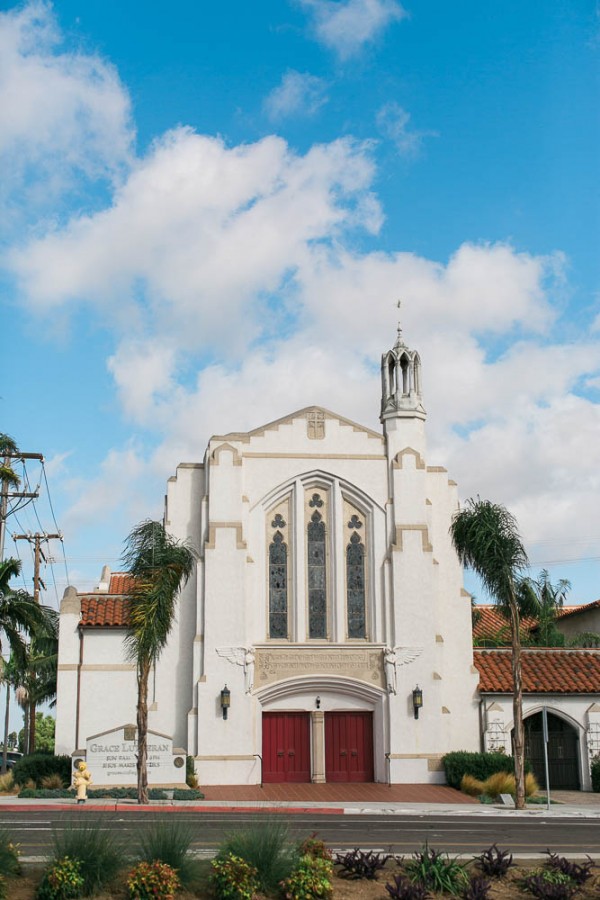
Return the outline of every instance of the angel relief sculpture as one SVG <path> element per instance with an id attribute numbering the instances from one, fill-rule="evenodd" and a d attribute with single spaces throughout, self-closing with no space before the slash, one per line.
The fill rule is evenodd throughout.
<path id="1" fill-rule="evenodd" d="M 242 667 L 244 671 L 245 688 L 245 692 L 250 694 L 253 689 L 254 683 L 255 652 L 254 647 L 238 647 L 226 647 L 216 648 L 217 654 L 231 663 Z"/>
<path id="2" fill-rule="evenodd" d="M 422 653 L 423 647 L 403 647 L 398 645 L 392 648 L 385 648 L 383 652 L 384 656 L 384 665 L 387 689 L 390 694 L 397 694 L 397 667 L 408 664 L 414 660 Z"/>

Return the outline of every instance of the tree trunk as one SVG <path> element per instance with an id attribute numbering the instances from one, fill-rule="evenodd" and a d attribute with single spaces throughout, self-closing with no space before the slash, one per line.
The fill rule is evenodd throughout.
<path id="1" fill-rule="evenodd" d="M 522 687 L 521 644 L 519 614 L 515 598 L 510 604 L 512 657 L 513 693 L 514 749 L 514 766 L 516 789 L 515 805 L 517 809 L 525 809 L 525 771 L 524 748 L 524 730 L 522 708 Z"/>
<path id="2" fill-rule="evenodd" d="M 23 733 L 23 752 L 26 756 L 29 752 L 29 705 L 30 704 L 26 703 L 23 708 L 23 718 L 24 722 Z"/>
<path id="3" fill-rule="evenodd" d="M 36 743 L 36 702 L 31 702 L 29 706 L 29 753 L 35 753 Z"/>
<path id="4" fill-rule="evenodd" d="M 149 800 L 148 795 L 147 752 L 147 737 L 148 721 L 147 696 L 150 665 L 145 662 L 138 667 L 138 674 L 137 679 L 138 685 L 137 720 L 137 768 L 138 790 L 138 804 L 147 804 Z"/>
<path id="5" fill-rule="evenodd" d="M 9 731 L 10 709 L 10 684 L 6 681 L 6 705 L 5 712 L 4 735 L 4 743 L 2 761 L 2 774 L 5 774 L 8 770 L 7 764 L 8 758 L 8 737 Z"/>

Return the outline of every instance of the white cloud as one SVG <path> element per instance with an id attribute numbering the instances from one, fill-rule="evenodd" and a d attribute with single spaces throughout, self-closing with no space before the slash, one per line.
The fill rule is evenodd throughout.
<path id="1" fill-rule="evenodd" d="M 311 148 L 303 157 L 293 153 L 282 140 L 271 136 L 255 144 L 228 148 L 219 140 L 200 136 L 184 128 L 167 134 L 135 168 L 127 182 L 116 193 L 112 207 L 97 214 L 73 219 L 63 231 L 56 231 L 13 252 L 9 259 L 30 305 L 50 312 L 75 301 L 91 303 L 128 333 L 134 327 L 175 336 L 182 344 L 227 347 L 232 353 L 247 345 L 259 334 L 277 326 L 277 315 L 270 321 L 264 314 L 269 296 L 280 290 L 315 242 L 332 240 L 358 225 L 376 231 L 381 221 L 378 205 L 369 191 L 374 168 L 366 147 L 347 138 Z M 238 323 L 232 335 L 231 321 Z"/>
<path id="2" fill-rule="evenodd" d="M 271 91 L 264 101 L 264 111 L 272 121 L 279 121 L 285 118 L 295 116 L 314 116 L 327 101 L 326 90 L 327 85 L 324 80 L 308 73 L 301 73 L 294 70 L 288 70 L 283 76 L 279 85 Z"/>
<path id="3" fill-rule="evenodd" d="M 0 165 L 12 174 L 5 187 L 21 202 L 24 189 L 28 202 L 47 202 L 73 183 L 74 172 L 93 178 L 115 178 L 129 162 L 133 137 L 129 98 L 113 66 L 95 55 L 75 52 L 59 53 L 61 38 L 50 3 L 33 2 L 0 15 L 0 108 L 2 112 L 2 127 L 0 131 Z"/>
<path id="4" fill-rule="evenodd" d="M 377 39 L 390 24 L 406 17 L 407 13 L 396 0 L 299 0 L 300 4 L 311 14 L 315 35 L 319 41 L 337 53 L 341 59 L 346 59 L 360 52 L 365 45 Z"/>
<path id="5" fill-rule="evenodd" d="M 392 141 L 400 154 L 407 157 L 414 157 L 418 155 L 422 147 L 423 142 L 426 137 L 434 137 L 438 134 L 433 131 L 420 131 L 409 128 L 411 115 L 395 101 L 390 101 L 380 108 L 376 117 L 377 127 L 383 136 Z"/>

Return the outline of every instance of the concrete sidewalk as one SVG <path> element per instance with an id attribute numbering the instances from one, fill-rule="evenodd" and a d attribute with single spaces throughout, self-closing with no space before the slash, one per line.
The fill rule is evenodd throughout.
<path id="1" fill-rule="evenodd" d="M 535 817 L 567 817 L 600 819 L 600 794 L 568 791 L 551 793 L 552 802 L 549 811 L 545 803 L 530 805 L 523 812 L 498 804 L 482 804 L 447 787 L 436 802 L 412 802 L 395 798 L 395 789 L 405 786 L 394 785 L 390 790 L 384 785 L 362 786 L 374 788 L 369 798 L 351 799 L 345 785 L 306 785 L 315 788 L 337 788 L 337 798 L 317 799 L 319 792 L 315 791 L 312 799 L 273 798 L 273 792 L 267 791 L 264 797 L 256 799 L 240 799 L 234 790 L 230 790 L 228 799 L 217 797 L 209 798 L 214 789 L 206 788 L 207 799 L 188 802 L 169 800 L 152 801 L 146 806 L 139 806 L 135 800 L 90 799 L 83 805 L 77 805 L 74 799 L 20 799 L 14 796 L 0 795 L 0 811 L 47 810 L 64 810 L 76 808 L 83 813 L 91 810 L 108 812 L 161 811 L 167 813 L 176 811 L 205 812 L 246 812 L 288 814 L 391 815 L 434 816 Z M 380 788 L 392 793 L 380 798 Z"/>

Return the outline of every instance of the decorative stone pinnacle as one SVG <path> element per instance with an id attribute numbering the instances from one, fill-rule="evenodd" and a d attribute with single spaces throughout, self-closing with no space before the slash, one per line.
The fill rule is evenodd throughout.
<path id="1" fill-rule="evenodd" d="M 400 319 L 399 317 L 397 327 L 397 337 L 394 349 L 406 347 L 406 345 L 403 339 L 402 328 Z M 398 311 L 400 310 L 402 301 L 398 299 L 397 304 Z"/>

